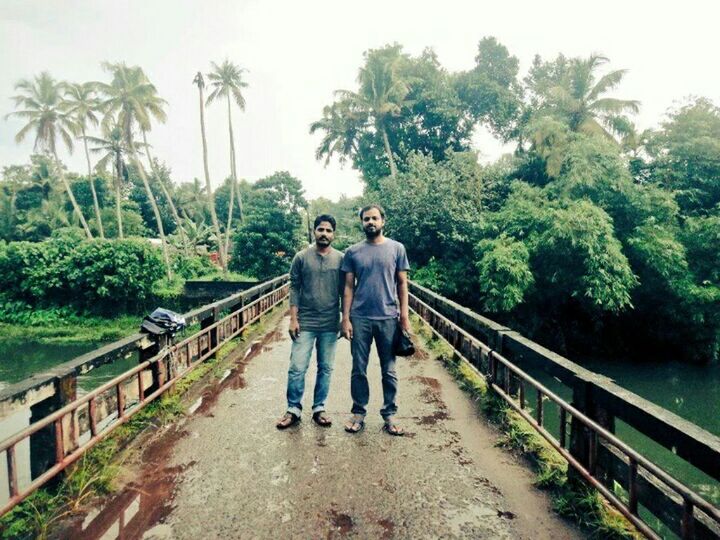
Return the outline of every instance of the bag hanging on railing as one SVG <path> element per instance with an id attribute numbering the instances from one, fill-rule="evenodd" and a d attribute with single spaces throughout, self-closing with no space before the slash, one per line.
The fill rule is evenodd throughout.
<path id="1" fill-rule="evenodd" d="M 183 330 L 186 326 L 185 318 L 175 312 L 162 308 L 157 308 L 149 315 L 144 318 L 140 328 L 141 332 L 157 335 L 170 335 L 172 338 L 178 331 Z"/>

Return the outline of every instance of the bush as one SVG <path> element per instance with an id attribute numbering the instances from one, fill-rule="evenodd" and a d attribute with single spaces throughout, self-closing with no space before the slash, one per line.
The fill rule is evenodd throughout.
<path id="1" fill-rule="evenodd" d="M 218 270 L 218 269 L 207 256 L 198 256 L 188 257 L 184 255 L 178 254 L 174 259 L 172 263 L 173 273 L 186 280 L 196 278 Z"/>
<path id="2" fill-rule="evenodd" d="M 71 236 L 62 236 L 41 243 L 15 242 L 0 245 L 0 273 L 4 278 L 2 296 L 5 302 L 19 301 L 33 307 L 67 306 L 77 310 L 98 313 L 123 312 L 139 309 L 152 294 L 153 284 L 164 275 L 163 264 L 158 250 L 143 240 L 110 241 L 106 240 L 85 240 L 79 241 Z"/>

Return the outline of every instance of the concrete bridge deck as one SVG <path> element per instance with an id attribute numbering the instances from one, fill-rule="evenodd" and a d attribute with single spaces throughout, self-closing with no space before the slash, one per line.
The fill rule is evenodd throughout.
<path id="1" fill-rule="evenodd" d="M 303 422 L 282 433 L 273 424 L 283 411 L 290 343 L 287 333 L 288 317 L 284 317 L 247 351 L 239 349 L 223 380 L 204 390 L 202 403 L 191 406 L 186 417 L 146 443 L 136 453 L 136 464 L 125 474 L 123 491 L 63 533 L 67 538 L 151 538 L 164 539 L 237 538 L 579 538 L 582 534 L 553 513 L 547 496 L 532 486 L 533 475 L 509 453 L 494 446 L 499 434 L 475 411 L 474 404 L 463 394 L 443 367 L 421 350 L 414 357 L 398 360 L 400 419 L 408 434 L 405 438 L 392 437 L 380 431 L 382 424 L 378 411 L 381 404 L 380 372 L 376 356 L 370 366 L 371 399 L 365 432 L 353 436 L 341 429 L 351 404 L 349 394 L 350 359 L 349 342 L 339 341 L 328 407 L 334 425 L 324 429 L 311 422 L 309 410 L 315 370 L 308 371 Z"/>

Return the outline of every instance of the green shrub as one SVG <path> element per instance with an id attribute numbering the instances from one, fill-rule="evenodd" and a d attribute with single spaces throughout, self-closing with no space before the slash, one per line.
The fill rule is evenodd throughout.
<path id="1" fill-rule="evenodd" d="M 3 275 L 4 285 L 2 293 L 3 302 L 21 302 L 32 308 L 61 306 L 94 313 L 103 313 L 136 310 L 151 296 L 154 283 L 163 276 L 163 264 L 158 250 L 143 240 L 78 240 L 68 234 L 39 243 L 15 242 L 0 245 L 0 275 Z M 5 305 L 6 310 L 20 308 L 19 304 Z"/>

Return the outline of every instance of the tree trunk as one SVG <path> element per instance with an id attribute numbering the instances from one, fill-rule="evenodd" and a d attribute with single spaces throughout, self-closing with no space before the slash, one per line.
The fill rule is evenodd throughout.
<path id="1" fill-rule="evenodd" d="M 168 190 L 157 171 L 149 151 L 149 146 L 147 141 L 146 132 L 142 130 L 143 139 L 145 146 L 148 160 L 152 171 L 159 184 L 168 203 L 180 234 L 183 250 L 186 256 L 189 256 L 187 236 L 184 229 L 183 225 L 176 207 Z"/>
<path id="2" fill-rule="evenodd" d="M 55 164 L 58 170 L 58 173 L 73 207 L 74 211 L 78 216 L 81 222 L 83 228 L 88 238 L 93 240 L 93 236 L 72 191 L 69 183 L 66 178 L 55 149 L 53 147 L 53 155 L 55 159 Z"/>
<path id="3" fill-rule="evenodd" d="M 225 257 L 229 262 L 229 248 L 232 229 L 232 218 L 234 207 L 234 195 L 237 190 L 240 203 L 240 194 L 237 188 L 237 182 L 235 162 L 234 140 L 233 133 L 231 115 L 231 107 L 230 96 L 228 92 L 227 100 L 228 110 L 229 139 L 230 141 L 230 171 L 231 179 L 230 194 L 226 232 L 225 247 Z"/>
<path id="4" fill-rule="evenodd" d="M 227 272 L 227 266 L 222 243 L 222 237 L 215 208 L 213 192 L 211 187 L 208 163 L 207 141 L 206 139 L 204 117 L 204 105 L 202 84 L 198 84 L 199 91 L 200 115 L 200 119 L 203 150 L 203 161 L 206 186 L 206 195 L 213 225 L 218 243 L 218 255 L 223 272 Z"/>
<path id="5" fill-rule="evenodd" d="M 92 174 L 92 169 L 84 126 L 82 128 L 82 133 L 88 169 L 88 180 L 90 185 L 93 198 L 94 207 L 99 233 L 101 238 L 105 238 L 103 225 L 101 217 L 99 204 Z"/>
<path id="6" fill-rule="evenodd" d="M 122 221 L 121 202 L 121 175 L 122 175 L 120 154 L 118 153 L 115 160 L 114 174 L 115 184 L 116 214 L 119 240 L 124 238 Z"/>
<path id="7" fill-rule="evenodd" d="M 160 213 L 149 183 L 147 176 L 140 161 L 133 143 L 130 141 L 130 147 L 132 154 L 132 158 L 142 180 L 157 223 L 158 231 L 161 241 L 163 255 L 166 267 L 166 274 L 168 279 L 172 279 L 172 272 L 168 250 L 168 248 Z"/>
<path id="8" fill-rule="evenodd" d="M 381 131 L 383 139 L 386 154 L 388 158 L 390 167 L 391 177 L 395 177 L 397 173 L 396 167 L 390 146 L 388 138 L 387 133 L 384 127 L 381 127 Z"/>

